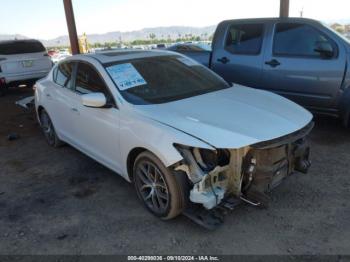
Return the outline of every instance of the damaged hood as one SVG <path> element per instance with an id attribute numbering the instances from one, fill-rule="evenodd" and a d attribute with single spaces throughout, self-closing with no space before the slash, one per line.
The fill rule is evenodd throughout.
<path id="1" fill-rule="evenodd" d="M 257 143 L 274 139 L 290 134 L 306 126 L 312 119 L 311 113 L 293 102 L 275 94 L 238 85 L 231 88 L 164 104 L 135 106 L 137 112 L 149 118 L 169 126 L 193 136 L 217 148 L 239 148 Z"/>

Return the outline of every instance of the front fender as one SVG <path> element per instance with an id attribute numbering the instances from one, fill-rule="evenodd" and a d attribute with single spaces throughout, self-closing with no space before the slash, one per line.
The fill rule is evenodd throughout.
<path id="1" fill-rule="evenodd" d="M 129 114 L 122 114 L 120 121 L 120 143 L 121 159 L 123 175 L 128 180 L 127 162 L 128 156 L 131 151 L 136 148 L 144 148 L 150 151 L 160 159 L 164 165 L 168 167 L 182 160 L 183 158 L 179 152 L 175 149 L 174 144 L 181 144 L 190 146 L 210 149 L 214 150 L 214 148 L 202 141 L 192 136 L 148 118 L 136 114 L 131 113 Z"/>
<path id="2" fill-rule="evenodd" d="M 348 87 L 344 89 L 343 93 L 341 96 L 339 104 L 339 109 L 341 118 L 344 126 L 349 126 L 350 110 L 350 86 L 348 86 Z"/>

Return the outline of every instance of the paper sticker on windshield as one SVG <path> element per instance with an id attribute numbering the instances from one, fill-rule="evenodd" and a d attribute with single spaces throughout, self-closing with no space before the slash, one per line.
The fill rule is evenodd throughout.
<path id="1" fill-rule="evenodd" d="M 194 61 L 190 59 L 183 57 L 181 57 L 176 59 L 180 60 L 179 61 L 188 66 L 195 66 L 199 64 Z"/>
<path id="2" fill-rule="evenodd" d="M 108 67 L 107 70 L 110 74 L 112 78 L 113 79 L 120 90 L 124 90 L 138 86 L 148 84 L 136 69 L 131 63 L 127 63 L 125 64 L 120 64 Z"/>

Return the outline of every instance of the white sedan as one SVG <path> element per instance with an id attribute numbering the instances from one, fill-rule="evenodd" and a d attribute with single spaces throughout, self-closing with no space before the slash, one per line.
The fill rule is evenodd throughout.
<path id="1" fill-rule="evenodd" d="M 237 85 L 229 85 L 216 74 L 194 61 L 179 54 L 163 51 L 119 51 L 96 54 L 78 55 L 67 58 L 54 67 L 47 77 L 37 82 L 35 96 L 37 116 L 49 145 L 57 147 L 66 142 L 135 184 L 138 196 L 150 212 L 163 219 L 173 218 L 183 212 L 199 217 L 197 210 L 213 211 L 223 207 L 230 208 L 242 201 L 255 205 L 267 205 L 268 192 L 294 171 L 307 172 L 309 165 L 309 149 L 306 138 L 313 125 L 312 116 L 308 111 L 288 100 L 272 93 Z"/>

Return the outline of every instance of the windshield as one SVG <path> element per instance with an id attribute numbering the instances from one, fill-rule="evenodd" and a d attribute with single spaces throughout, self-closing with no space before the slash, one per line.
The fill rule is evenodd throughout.
<path id="1" fill-rule="evenodd" d="M 28 53 L 33 53 L 44 52 L 45 50 L 44 46 L 39 42 L 37 41 L 22 41 L 18 40 L 16 41 L 12 41 L 0 43 L 0 54 L 5 55 L 21 54 Z"/>
<path id="2" fill-rule="evenodd" d="M 159 56 L 157 57 L 149 57 L 123 61 L 106 65 L 106 69 L 109 74 L 118 88 L 123 97 L 129 102 L 137 105 L 166 103 L 228 88 L 230 87 L 224 80 L 205 67 L 187 58 L 179 56 Z"/>

